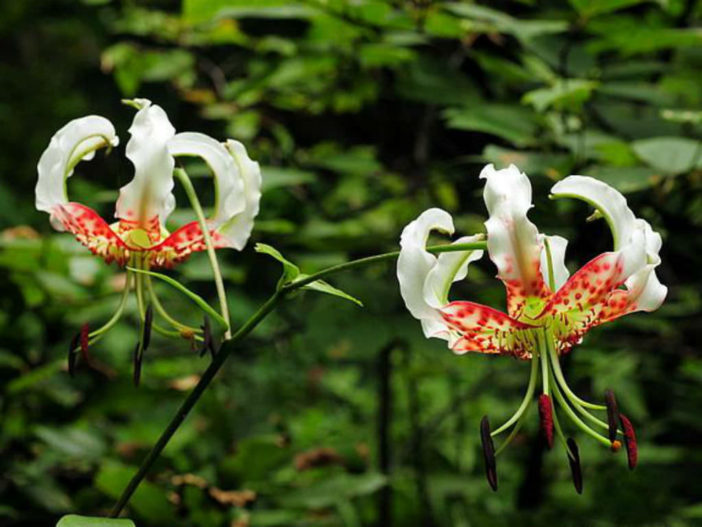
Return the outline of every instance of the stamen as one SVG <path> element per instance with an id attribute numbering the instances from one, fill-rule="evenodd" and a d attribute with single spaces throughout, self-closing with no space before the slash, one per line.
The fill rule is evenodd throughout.
<path id="1" fill-rule="evenodd" d="M 539 397 L 538 404 L 540 420 L 541 430 L 546 441 L 549 449 L 553 448 L 554 436 L 554 427 L 552 403 L 548 394 L 541 394 Z"/>
<path id="2" fill-rule="evenodd" d="M 138 342 L 134 350 L 133 359 L 133 367 L 134 365 L 133 378 L 134 384 L 138 387 L 140 383 L 141 373 L 142 359 L 141 346 Z"/>
<path id="3" fill-rule="evenodd" d="M 89 363 L 90 359 L 89 356 L 89 337 L 90 333 L 88 324 L 84 323 L 81 327 L 80 334 L 80 346 L 81 354 L 86 363 Z"/>
<path id="4" fill-rule="evenodd" d="M 568 459 L 570 467 L 574 486 L 578 494 L 582 494 L 583 486 L 583 482 L 579 451 L 577 444 L 573 438 L 567 438 L 568 452 Z"/>
<path id="5" fill-rule="evenodd" d="M 497 491 L 498 482 L 497 478 L 495 454 L 494 446 L 490 432 L 490 427 L 488 417 L 484 416 L 481 420 L 480 427 L 481 440 L 485 465 L 486 475 L 488 481 L 493 491 Z"/>
<path id="6" fill-rule="evenodd" d="M 68 372 L 71 377 L 75 377 L 76 351 L 78 346 L 81 333 L 77 333 L 71 340 L 69 346 L 67 360 L 68 368 Z"/>
<path id="7" fill-rule="evenodd" d="M 513 416 L 501 426 L 490 434 L 494 437 L 506 430 L 520 419 L 530 405 L 532 401 L 538 375 L 538 354 L 533 354 L 531 361 L 532 362 L 531 367 L 527 390 L 521 404 Z"/>
<path id="8" fill-rule="evenodd" d="M 608 429 L 609 437 L 610 441 L 614 442 L 616 438 L 617 432 L 617 424 L 616 420 L 618 413 L 618 406 L 613 391 L 608 388 L 605 392 L 605 398 L 607 409 Z"/>
<path id="9" fill-rule="evenodd" d="M 209 350 L 211 354 L 212 358 L 214 358 L 216 354 L 215 343 L 214 345 L 209 317 L 205 316 L 201 327 L 203 331 L 203 342 L 202 347 L 199 352 L 200 357 L 204 356 L 207 351 Z"/>
<path id="10" fill-rule="evenodd" d="M 152 304 L 149 304 L 146 309 L 145 313 L 143 329 L 142 336 L 142 347 L 144 351 L 149 347 L 151 335 L 151 331 L 153 322 L 153 308 Z"/>
<path id="11" fill-rule="evenodd" d="M 628 463 L 629 468 L 632 470 L 636 467 L 638 460 L 638 452 L 636 436 L 633 426 L 629 419 L 624 414 L 619 414 L 619 418 L 624 434 L 624 443 L 627 451 Z"/>

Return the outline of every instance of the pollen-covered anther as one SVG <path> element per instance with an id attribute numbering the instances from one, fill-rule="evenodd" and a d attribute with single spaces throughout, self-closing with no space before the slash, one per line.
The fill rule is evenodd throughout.
<path id="1" fill-rule="evenodd" d="M 608 434 L 610 441 L 614 443 L 617 433 L 617 424 L 618 406 L 613 391 L 608 388 L 605 392 L 605 399 L 607 411 L 608 427 Z M 613 451 L 617 451 L 614 448 L 613 446 Z"/>
<path id="2" fill-rule="evenodd" d="M 150 343 L 151 333 L 153 321 L 153 308 L 151 304 L 149 304 L 145 312 L 143 329 L 142 338 L 142 349 L 144 350 L 148 349 Z"/>
<path id="3" fill-rule="evenodd" d="M 79 338 L 80 348 L 83 359 L 87 362 L 89 362 L 89 325 L 85 322 L 81 327 Z"/>
<path id="4" fill-rule="evenodd" d="M 133 355 L 133 365 L 134 369 L 133 374 L 133 379 L 134 385 L 138 387 L 140 383 L 141 376 L 142 358 L 142 352 L 141 343 L 138 342 L 135 347 Z"/>
<path id="5" fill-rule="evenodd" d="M 583 479 L 578 446 L 573 438 L 568 438 L 567 443 L 568 449 L 567 454 L 574 486 L 577 493 L 582 495 L 583 485 Z"/>
<path id="6" fill-rule="evenodd" d="M 620 450 L 622 445 L 620 440 L 613 440 L 611 444 L 611 451 L 615 453 L 619 451 Z"/>
<path id="7" fill-rule="evenodd" d="M 553 448 L 554 436 L 553 408 L 551 399 L 548 394 L 542 394 L 539 396 L 538 405 L 541 431 L 549 449 Z"/>
<path id="8" fill-rule="evenodd" d="M 627 451 L 628 465 L 631 470 L 635 468 L 638 462 L 638 454 L 637 441 L 633 425 L 629 419 L 624 414 L 619 414 L 619 418 L 622 429 L 624 433 L 624 443 Z"/>
<path id="9" fill-rule="evenodd" d="M 480 433 L 485 466 L 486 476 L 489 483 L 493 491 L 497 491 L 498 483 L 496 468 L 496 462 L 494 444 L 492 440 L 488 416 L 484 416 L 481 420 L 480 425 Z"/>

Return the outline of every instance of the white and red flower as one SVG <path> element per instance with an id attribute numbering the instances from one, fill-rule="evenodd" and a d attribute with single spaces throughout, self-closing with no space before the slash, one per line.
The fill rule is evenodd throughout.
<path id="1" fill-rule="evenodd" d="M 605 407 L 586 403 L 576 397 L 559 377 L 558 356 L 570 350 L 591 328 L 636 311 L 652 311 L 662 305 L 668 289 L 658 281 L 655 270 L 660 263 L 661 238 L 646 221 L 635 216 L 620 193 L 601 181 L 586 176 L 570 176 L 556 183 L 552 189 L 552 198 L 570 197 L 583 200 L 593 206 L 610 226 L 614 242 L 614 250 L 598 255 L 571 276 L 565 264 L 567 239 L 541 234 L 527 216 L 532 204 L 532 191 L 529 178 L 513 165 L 500 171 L 488 164 L 479 176 L 486 181 L 483 197 L 490 216 L 486 222 L 488 255 L 497 268 L 497 276 L 506 287 L 506 313 L 469 301 L 449 301 L 448 294 L 452 282 L 465 278 L 469 262 L 482 258 L 482 251 L 471 251 L 442 253 L 437 257 L 426 251 L 426 241 L 432 231 L 452 234 L 454 230 L 451 215 L 437 208 L 427 210 L 405 227 L 400 241 L 401 247 L 397 270 L 401 293 L 409 312 L 421 322 L 425 336 L 445 339 L 455 353 L 474 352 L 507 355 L 523 359 L 543 359 L 544 394 L 549 395 L 549 387 L 578 411 Z M 473 241 L 473 237 L 459 239 L 455 243 Z M 521 412 L 509 425 L 517 423 L 526 408 Z M 605 443 L 615 444 L 614 437 Z"/>
<path id="2" fill-rule="evenodd" d="M 207 220 L 215 247 L 243 248 L 250 235 L 259 207 L 261 179 L 259 166 L 249 158 L 243 145 L 233 140 L 221 143 L 204 134 L 193 132 L 176 133 L 164 110 L 145 99 L 137 99 L 132 103 L 139 109 L 129 130 L 131 137 L 126 147 L 126 155 L 135 168 L 133 180 L 121 188 L 115 211 L 116 223 L 109 224 L 92 209 L 82 204 L 69 201 L 65 184 L 80 161 L 92 159 L 98 149 L 117 147 L 118 141 L 113 125 L 103 117 L 92 115 L 70 121 L 54 135 L 39 161 L 36 191 L 36 208 L 50 214 L 52 224 L 57 230 L 70 232 L 83 244 L 106 261 L 126 265 L 133 254 L 139 254 L 149 267 L 170 267 L 186 258 L 193 252 L 206 250 L 203 234 L 197 221 L 184 225 L 170 234 L 165 227 L 166 220 L 175 208 L 175 198 L 173 194 L 175 158 L 181 156 L 198 156 L 206 162 L 215 178 L 216 200 L 213 213 Z"/>

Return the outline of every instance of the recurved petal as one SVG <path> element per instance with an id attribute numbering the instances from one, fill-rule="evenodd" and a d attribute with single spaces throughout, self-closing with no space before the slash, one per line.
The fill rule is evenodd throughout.
<path id="1" fill-rule="evenodd" d="M 565 254 L 568 241 L 563 237 L 555 235 L 540 235 L 540 239 L 542 243 L 542 247 L 540 259 L 543 279 L 550 286 L 551 274 L 554 282 L 554 291 L 558 290 L 567 281 L 570 274 L 565 264 Z"/>
<path id="2" fill-rule="evenodd" d="M 426 251 L 426 244 L 429 234 L 435 230 L 449 234 L 453 234 L 454 228 L 452 218 L 446 211 L 436 208 L 432 208 L 425 211 L 416 219 L 408 224 L 402 232 L 400 242 L 401 249 L 397 265 L 397 277 L 399 282 L 401 295 L 407 308 L 414 317 L 422 322 L 423 330 L 426 337 L 440 336 L 446 332 L 446 326 L 436 309 L 427 303 L 424 294 L 424 284 L 430 272 L 437 265 L 437 258 L 432 254 Z M 442 338 L 449 338 L 446 334 Z"/>
<path id="3" fill-rule="evenodd" d="M 244 199 L 245 205 L 244 210 L 238 213 L 234 211 L 234 207 L 227 213 L 232 216 L 229 220 L 225 221 L 219 229 L 219 233 L 228 241 L 231 247 L 240 250 L 245 246 L 252 232 L 255 218 L 259 211 L 259 204 L 261 196 L 261 188 L 262 180 L 260 167 L 258 163 L 250 159 L 244 145 L 237 141 L 229 139 L 226 144 L 227 149 L 237 165 L 242 178 Z"/>
<path id="4" fill-rule="evenodd" d="M 465 301 L 454 301 L 440 309 L 443 320 L 460 336 L 452 345 L 453 352 L 462 353 L 471 351 L 489 354 L 499 354 L 512 355 L 519 358 L 529 358 L 535 345 L 533 332 L 528 331 L 536 327 L 517 320 L 501 312 L 484 305 Z"/>
<path id="5" fill-rule="evenodd" d="M 590 204 L 600 212 L 607 222 L 612 232 L 615 250 L 619 249 L 629 241 L 635 229 L 635 216 L 628 206 L 626 200 L 622 194 L 612 187 L 603 182 L 588 176 L 572 175 L 558 182 L 552 187 L 551 193 L 554 198 L 567 197 L 580 199 Z"/>
<path id="6" fill-rule="evenodd" d="M 66 192 L 66 179 L 72 175 L 74 167 L 81 161 L 92 159 L 96 150 L 102 147 L 117 146 L 118 140 L 113 125 L 103 117 L 92 115 L 73 120 L 54 134 L 47 148 L 43 153 L 37 166 L 38 174 L 38 179 L 36 187 L 36 209 L 52 214 L 52 223 L 59 231 L 64 229 L 63 223 L 56 218 L 54 211 L 58 205 L 64 205 L 69 202 Z"/>
<path id="7" fill-rule="evenodd" d="M 424 285 L 424 298 L 429 307 L 440 308 L 448 303 L 448 294 L 452 283 L 462 280 L 466 277 L 470 263 L 479 259 L 484 255 L 482 250 L 446 252 L 439 254 L 436 263 L 428 273 Z M 475 242 L 481 239 L 481 235 L 476 235 L 458 238 L 451 245 Z"/>
<path id="8" fill-rule="evenodd" d="M 496 170 L 491 163 L 482 170 L 480 177 L 486 180 L 484 198 L 490 217 L 485 223 L 488 234 L 488 253 L 498 270 L 498 277 L 504 282 L 507 289 L 507 304 L 509 314 L 516 318 L 522 312 L 528 298 L 533 297 L 542 298 L 548 295 L 548 290 L 543 279 L 540 267 L 541 253 L 542 248 L 537 227 L 527 218 L 527 212 L 531 207 L 532 191 L 530 182 L 526 175 L 513 165 L 504 170 Z"/>
<path id="9" fill-rule="evenodd" d="M 116 207 L 116 217 L 124 220 L 135 221 L 145 225 L 157 216 L 162 225 L 175 207 L 175 199 L 172 193 L 174 185 L 173 179 L 174 161 L 166 146 L 176 132 L 162 108 L 145 99 L 137 99 L 133 102 L 140 107 L 129 130 L 131 137 L 126 147 L 126 156 L 133 163 L 135 170 L 134 179 L 121 188 Z"/>
<path id="10" fill-rule="evenodd" d="M 204 160 L 212 172 L 214 178 L 216 191 L 216 199 L 213 213 L 208 221 L 214 230 L 230 219 L 234 215 L 244 211 L 245 203 L 243 179 L 238 166 L 226 148 L 219 142 L 207 135 L 195 132 L 184 132 L 174 136 L 168 144 L 168 149 L 173 156 L 197 156 Z"/>

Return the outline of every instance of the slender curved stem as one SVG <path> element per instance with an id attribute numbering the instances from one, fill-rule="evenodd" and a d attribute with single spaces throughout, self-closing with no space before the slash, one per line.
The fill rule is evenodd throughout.
<path id="1" fill-rule="evenodd" d="M 200 203 L 194 188 L 186 172 L 181 168 L 176 168 L 174 173 L 183 186 L 186 193 L 197 216 L 200 227 L 207 249 L 207 253 L 209 258 L 213 273 L 222 316 L 229 326 L 224 335 L 225 340 L 229 340 L 232 336 L 231 331 L 231 323 L 226 294 L 220 269 L 208 225 Z"/>
<path id="2" fill-rule="evenodd" d="M 232 336 L 229 340 L 224 342 L 208 367 L 203 374 L 198 383 L 188 395 L 155 444 L 142 462 L 138 470 L 126 487 L 111 512 L 111 517 L 117 517 L 126 505 L 135 491 L 163 450 L 190 412 L 231 353 L 236 349 L 236 343 L 241 340 L 257 327 L 260 322 L 281 303 L 288 294 L 326 276 L 339 272 L 397 258 L 399 251 L 395 251 L 356 260 L 337 265 L 320 271 L 300 280 L 286 284 L 274 293 Z M 434 246 L 426 249 L 433 253 L 486 249 L 486 241 L 472 243 Z"/>
<path id="3" fill-rule="evenodd" d="M 513 416 L 501 426 L 492 432 L 490 436 L 494 437 L 500 434 L 514 424 L 524 413 L 531 403 L 535 389 L 537 377 L 538 377 L 538 364 L 539 360 L 537 354 L 533 354 L 531 361 L 531 367 L 530 376 L 526 392 L 521 404 Z"/>
<path id="4" fill-rule="evenodd" d="M 131 285 L 130 273 L 127 273 L 126 281 L 119 304 L 116 311 L 108 321 L 101 327 L 89 333 L 90 339 L 95 339 L 113 327 L 118 322 L 122 315 L 128 299 Z"/>

